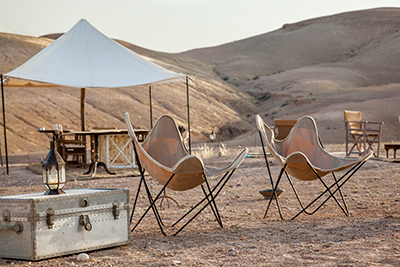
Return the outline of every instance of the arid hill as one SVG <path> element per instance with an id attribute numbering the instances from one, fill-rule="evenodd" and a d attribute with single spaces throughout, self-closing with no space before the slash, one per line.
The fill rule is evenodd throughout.
<path id="1" fill-rule="evenodd" d="M 80 129 L 80 88 L 9 88 L 5 87 L 8 146 L 10 153 L 18 153 L 48 150 L 49 144 L 47 136 L 38 132 L 39 128 L 43 127 L 52 129 L 55 123 L 62 124 L 64 129 Z M 261 111 L 251 102 L 252 98 L 242 93 L 236 88 L 219 80 L 208 77 L 199 77 L 191 75 L 193 81 L 190 85 L 190 100 L 192 132 L 195 137 L 203 139 L 212 132 L 212 126 L 220 127 L 227 138 L 238 135 L 252 129 L 252 125 L 242 119 L 242 114 L 248 112 L 255 113 Z M 95 127 L 112 127 L 125 128 L 123 117 L 124 112 L 130 112 L 135 128 L 149 128 L 150 124 L 149 99 L 149 88 L 133 88 L 129 87 L 114 89 L 90 88 L 86 90 L 86 125 L 88 129 Z M 54 40 L 42 37 L 36 38 L 10 34 L 0 33 L 0 52 L 1 71 L 5 73 L 19 66 Z M 165 84 L 152 87 L 153 122 L 161 115 L 167 113 L 174 115 L 179 124 L 187 128 L 187 117 L 186 84 L 182 83 Z M 173 71 L 187 73 L 185 69 L 167 59 L 162 61 L 143 55 L 151 60 Z M 135 46 L 122 42 L 130 48 Z"/>
<path id="2" fill-rule="evenodd" d="M 274 118 L 297 118 L 304 115 L 310 115 L 316 118 L 323 141 L 331 143 L 344 143 L 343 109 L 361 110 L 366 120 L 385 122 L 383 137 L 384 141 L 399 140 L 399 123 L 400 107 L 399 103 L 400 77 L 400 31 L 400 8 L 384 8 L 352 12 L 312 19 L 292 24 L 285 24 L 278 30 L 250 38 L 214 47 L 193 50 L 176 54 L 155 52 L 123 41 L 117 41 L 137 53 L 170 70 L 190 75 L 194 81 L 190 87 L 190 96 L 192 131 L 197 138 L 205 140 L 210 132 L 219 128 L 223 133 L 223 139 L 229 139 L 255 129 L 254 114 L 262 114 L 270 124 Z M 10 153 L 17 153 L 48 150 L 48 138 L 36 131 L 41 127 L 52 128 L 53 123 L 58 123 L 69 129 L 79 129 L 79 89 L 71 88 L 16 88 L 5 88 L 7 128 Z M 139 128 L 149 128 L 149 100 L 147 88 L 128 88 L 102 89 L 87 89 L 86 123 L 88 128 L 103 126 L 116 126 L 123 129 L 123 113 L 127 111 L 132 114 L 133 124 Z M 16 68 L 52 42 L 60 34 L 53 34 L 37 38 L 11 34 L 0 33 L 0 69 L 3 74 Z M 174 115 L 180 124 L 186 126 L 186 89 L 183 83 L 154 86 L 153 90 L 153 120 L 165 112 Z"/>
<path id="3" fill-rule="evenodd" d="M 194 50 L 179 54 L 180 57 L 200 60 L 211 67 L 224 80 L 257 99 L 257 105 L 263 109 L 266 120 L 273 124 L 273 118 L 297 118 L 304 115 L 310 115 L 316 118 L 324 141 L 337 143 L 344 142 L 343 109 L 362 111 L 365 119 L 372 121 L 385 121 L 383 141 L 399 140 L 400 127 L 398 117 L 400 113 L 399 97 L 400 67 L 400 31 L 400 8 L 381 8 L 333 15 L 284 25 L 278 30 L 250 38 L 215 47 Z"/>

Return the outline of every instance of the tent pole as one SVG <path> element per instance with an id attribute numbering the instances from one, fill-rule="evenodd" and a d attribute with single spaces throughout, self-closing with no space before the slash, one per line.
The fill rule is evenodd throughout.
<path id="1" fill-rule="evenodd" d="M 85 88 L 81 88 L 81 98 L 80 109 L 81 115 L 80 113 L 81 117 L 81 130 L 84 131 L 85 131 L 85 101 L 86 103 L 85 94 Z"/>
<path id="2" fill-rule="evenodd" d="M 187 109 L 188 125 L 188 134 L 189 154 L 191 154 L 191 139 L 190 122 L 190 118 L 189 101 L 189 76 L 186 76 L 186 81 L 187 97 Z"/>
<path id="3" fill-rule="evenodd" d="M 6 131 L 6 127 L 5 112 L 5 108 L 4 93 L 3 80 L 3 76 L 4 75 L 0 74 L 1 83 L 2 99 L 2 103 L 3 119 L 4 137 L 5 154 L 6 160 L 6 169 L 7 175 L 9 175 L 9 171 L 8 156 L 7 140 Z"/>
<path id="4" fill-rule="evenodd" d="M 150 129 L 154 128 L 153 127 L 153 125 L 152 116 L 153 118 L 152 113 L 152 103 L 151 90 L 151 86 L 149 86 L 149 93 L 150 109 L 150 125 L 151 125 Z"/>
<path id="5" fill-rule="evenodd" d="M 3 165 L 3 161 L 1 149 L 1 145 L 0 148 L 0 163 L 2 167 Z"/>

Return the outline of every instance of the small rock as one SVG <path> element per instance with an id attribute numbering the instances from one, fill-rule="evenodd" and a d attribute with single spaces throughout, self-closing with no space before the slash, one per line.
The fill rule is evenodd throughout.
<path id="1" fill-rule="evenodd" d="M 332 246 L 333 244 L 333 242 L 330 242 L 328 243 L 324 245 L 323 244 L 323 248 L 328 248 Z"/>
<path id="2" fill-rule="evenodd" d="M 237 255 L 237 251 L 234 249 L 232 248 L 228 250 L 229 254 L 232 256 L 236 256 Z"/>
<path id="3" fill-rule="evenodd" d="M 162 253 L 161 252 L 161 256 L 166 257 L 173 257 L 175 254 L 171 252 L 167 251 Z"/>
<path id="4" fill-rule="evenodd" d="M 179 261 L 175 260 L 171 263 L 174 265 L 179 265 L 182 263 Z"/>
<path id="5" fill-rule="evenodd" d="M 89 255 L 85 253 L 80 253 L 82 254 L 78 254 L 77 259 L 77 261 L 88 261 L 90 259 Z"/>

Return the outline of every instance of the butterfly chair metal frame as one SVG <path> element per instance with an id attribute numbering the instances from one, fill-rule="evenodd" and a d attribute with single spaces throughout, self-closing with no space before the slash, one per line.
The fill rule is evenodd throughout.
<path id="1" fill-rule="evenodd" d="M 224 174 L 212 189 L 209 182 L 209 180 L 204 172 L 201 173 L 202 178 L 205 185 L 200 184 L 204 197 L 180 218 L 168 227 L 173 227 L 175 226 L 195 210 L 203 203 L 206 202 L 203 206 L 188 219 L 173 235 L 175 236 L 179 233 L 203 211 L 206 207 L 210 206 L 212 212 L 220 227 L 223 228 L 222 220 L 215 202 L 216 197 L 217 197 L 237 168 L 246 156 L 248 150 L 246 147 L 231 165 L 221 171 L 220 169 L 217 175 L 223 173 Z M 179 174 L 173 172 L 154 199 L 145 180 L 145 169 L 139 156 L 139 150 L 143 149 L 138 142 L 135 142 L 134 136 L 129 130 L 133 130 L 130 124 L 129 115 L 125 112 L 125 118 L 132 140 L 136 159 L 141 177 L 139 183 L 132 210 L 130 221 L 132 223 L 133 218 L 142 184 L 144 186 L 149 202 L 149 206 L 131 230 L 133 232 L 150 210 L 152 210 L 155 216 L 158 225 L 163 235 L 167 236 L 164 229 L 166 227 L 156 206 L 156 202 L 162 195 L 165 190 L 170 184 L 174 177 Z M 159 121 L 164 117 L 171 117 L 163 114 L 158 121 Z M 180 141 L 187 153 L 186 149 L 181 140 Z M 190 158 L 194 157 L 201 161 L 195 156 L 189 156 Z M 153 129 L 157 127 L 157 123 L 156 123 Z M 178 190 L 182 192 L 186 190 Z M 151 137 L 151 131 L 149 135 Z"/>
<path id="2" fill-rule="evenodd" d="M 263 137 L 263 129 L 260 127 L 266 127 L 271 130 L 271 136 L 272 142 L 285 142 L 285 139 L 281 141 L 274 139 L 274 132 L 264 123 L 258 114 L 256 118 L 259 130 L 259 134 L 270 181 L 273 191 L 273 197 L 270 198 L 264 216 L 265 219 L 266 217 L 273 199 L 275 199 L 281 220 L 286 220 L 283 216 L 276 191 L 284 174 L 286 176 L 299 204 L 300 204 L 301 210 L 289 220 L 294 219 L 303 213 L 311 215 L 318 211 L 331 197 L 335 201 L 346 216 L 350 215 L 345 199 L 341 190 L 342 186 L 355 174 L 372 154 L 371 151 L 363 157 L 358 159 L 342 159 L 344 164 L 341 166 L 337 166 L 336 170 L 341 171 L 348 169 L 338 180 L 335 174 L 335 170 L 324 170 L 313 165 L 306 156 L 300 151 L 293 152 L 285 158 L 278 154 L 269 143 L 267 136 Z M 292 180 L 286 170 L 289 164 L 294 164 L 292 163 L 289 158 L 300 155 L 304 158 L 305 162 L 309 169 L 310 178 L 298 180 L 319 180 L 325 188 L 319 195 L 306 206 L 303 203 L 294 185 Z M 266 153 L 264 140 L 268 143 L 268 147 L 271 153 L 280 164 L 281 169 L 275 185 L 273 180 Z M 311 120 L 315 127 L 315 144 L 318 144 L 319 149 L 323 150 L 321 142 L 317 132 L 315 121 L 310 117 L 306 116 L 301 118 L 293 128 L 295 129 L 298 124 L 303 120 Z M 332 174 L 334 181 L 330 186 L 322 179 L 328 172 Z M 308 209 L 327 193 L 329 194 L 320 204 L 311 211 Z M 338 191 L 342 204 L 335 195 Z M 294 134 L 295 130 L 291 130 L 290 135 Z M 293 177 L 298 178 L 293 173 L 292 174 Z M 324 151 L 322 151 L 328 155 L 330 154 Z M 288 158 L 290 163 L 287 162 Z M 337 157 L 331 156 L 337 159 Z"/>

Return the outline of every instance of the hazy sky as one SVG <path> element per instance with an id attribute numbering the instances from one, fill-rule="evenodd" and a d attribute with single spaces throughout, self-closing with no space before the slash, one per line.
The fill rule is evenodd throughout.
<path id="1" fill-rule="evenodd" d="M 400 0 L 340 0 L 331 1 L 311 0 L 162 0 L 66 0 L 0 0 L 1 13 L 0 18 L 0 32 L 14 33 L 23 35 L 38 36 L 51 33 L 65 32 L 72 28 L 80 19 L 84 18 L 95 27 L 109 37 L 123 40 L 153 50 L 165 52 L 180 52 L 192 49 L 219 45 L 276 30 L 286 23 L 292 23 L 307 19 L 350 11 L 380 7 L 400 7 Z"/>

